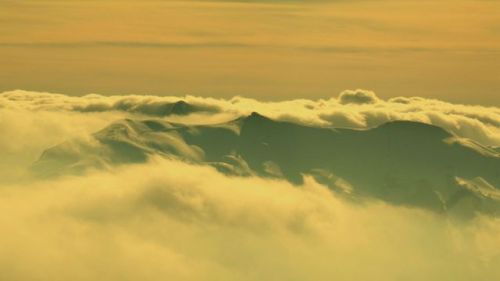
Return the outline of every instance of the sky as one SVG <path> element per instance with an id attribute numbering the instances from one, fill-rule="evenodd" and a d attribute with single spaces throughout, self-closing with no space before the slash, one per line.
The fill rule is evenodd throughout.
<path id="1" fill-rule="evenodd" d="M 445 0 L 441 1 L 388 0 L 248 1 L 151 1 L 107 0 L 101 1 L 15 0 L 0 0 L 0 92 L 17 89 L 63 93 L 69 95 L 81 95 L 90 93 L 119 94 L 189 95 L 219 97 L 242 96 L 264 100 L 281 100 L 297 98 L 315 99 L 336 96 L 345 89 L 366 89 L 374 91 L 382 98 L 401 96 L 418 96 L 469 104 L 500 106 L 500 1 Z"/>

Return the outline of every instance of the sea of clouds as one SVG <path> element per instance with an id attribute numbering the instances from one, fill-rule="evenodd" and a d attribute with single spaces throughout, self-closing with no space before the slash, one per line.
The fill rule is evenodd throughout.
<path id="1" fill-rule="evenodd" d="M 273 118 L 318 126 L 346 127 L 361 129 L 375 126 L 389 120 L 416 120 L 440 126 L 457 134 L 491 146 L 500 146 L 500 109 L 495 107 L 468 106 L 418 98 L 395 98 L 383 101 L 367 90 L 344 91 L 330 100 L 302 100 L 267 102 L 238 97 L 228 100 L 196 97 L 110 96 L 91 95 L 76 97 L 55 94 L 15 91 L 0 94 L 0 271 L 0 280 L 83 280 L 382 280 L 497 280 L 500 275 L 500 218 L 479 216 L 469 221 L 461 221 L 419 209 L 393 206 L 377 201 L 347 202 L 308 177 L 300 187 L 281 180 L 232 177 L 221 174 L 212 168 L 154 157 L 145 164 L 114 167 L 105 171 L 91 171 L 84 175 L 40 180 L 30 176 L 29 167 L 45 149 L 68 139 L 85 138 L 116 120 L 124 118 L 160 118 L 187 123 L 217 123 L 256 111 Z M 175 103 L 182 99 L 194 107 L 190 114 L 174 116 L 167 112 L 164 105 Z"/>
<path id="2" fill-rule="evenodd" d="M 247 115 L 254 111 L 274 119 L 297 122 L 314 126 L 323 126 L 361 129 L 374 127 L 392 120 L 404 120 L 421 122 L 435 125 L 461 136 L 475 140 L 485 145 L 500 146 L 500 107 L 454 104 L 438 100 L 418 97 L 397 97 L 386 100 L 378 98 L 373 91 L 359 90 L 347 90 L 332 98 L 315 100 L 302 99 L 268 102 L 242 97 L 236 97 L 229 99 L 220 99 L 191 96 L 178 97 L 170 96 L 127 95 L 105 96 L 93 94 L 77 97 L 58 94 L 23 91 L 19 90 L 0 93 L 0 108 L 44 112 L 65 112 L 98 113 L 108 112 L 156 117 L 169 117 L 176 119 L 166 109 L 170 105 L 181 100 L 190 105 L 190 118 L 184 115 L 183 122 L 223 122 L 242 115 Z"/>

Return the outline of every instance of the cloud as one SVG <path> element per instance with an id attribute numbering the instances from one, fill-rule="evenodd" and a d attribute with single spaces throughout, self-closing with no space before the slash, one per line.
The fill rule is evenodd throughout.
<path id="1" fill-rule="evenodd" d="M 379 100 L 377 96 L 376 96 L 374 92 L 365 90 L 364 90 L 359 89 L 354 91 L 350 90 L 343 91 L 339 96 L 339 102 L 342 104 L 371 104 L 375 103 Z"/>
<path id="2" fill-rule="evenodd" d="M 500 273 L 497 265 L 500 260 L 499 219 L 479 218 L 464 225 L 451 222 L 442 217 L 421 211 L 389 206 L 379 202 L 349 203 L 335 196 L 324 187 L 307 178 L 304 186 L 294 186 L 283 181 L 227 177 L 207 167 L 193 166 L 173 161 L 155 159 L 149 164 L 124 167 L 107 172 L 92 173 L 85 176 L 0 186 L 0 268 L 3 280 L 121 280 L 264 280 L 271 278 L 279 280 L 401 280 L 472 280 L 494 280 Z"/>
<path id="3" fill-rule="evenodd" d="M 67 112 L 100 113 L 111 112 L 125 118 L 133 115 L 161 117 L 174 121 L 196 123 L 212 123 L 223 122 L 255 111 L 274 119 L 297 122 L 313 126 L 343 127 L 360 129 L 374 127 L 389 121 L 406 120 L 422 122 L 439 126 L 459 136 L 469 138 L 485 145 L 500 146 L 500 108 L 472 105 L 454 104 L 438 100 L 415 97 L 399 97 L 383 100 L 377 97 L 374 92 L 363 90 L 345 90 L 337 98 L 314 100 L 300 99 L 284 101 L 268 102 L 241 97 L 236 97 L 229 99 L 219 99 L 191 96 L 174 97 L 169 95 L 165 97 L 146 95 L 103 96 L 94 94 L 77 97 L 48 93 L 31 92 L 18 90 L 0 93 L 0 108 L 41 112 Z"/>
<path id="4" fill-rule="evenodd" d="M 234 42 L 203 42 L 193 43 L 171 42 L 151 41 L 147 42 L 141 41 L 85 41 L 83 42 L 28 42 L 30 43 L 22 42 L 18 42 L 0 43 L 0 48 L 4 47 L 11 48 L 9 47 L 32 48 L 96 48 L 100 47 L 119 48 L 135 48 L 158 49 L 180 49 L 211 48 L 245 48 L 266 47 L 266 45 L 249 44 Z"/>
<path id="5" fill-rule="evenodd" d="M 135 95 L 107 97 L 93 94 L 80 97 L 73 97 L 57 94 L 28 92 L 24 91 L 14 91 L 2 94 L 2 100 L 1 104 L 5 107 L 33 110 L 42 110 L 55 111 L 60 110 L 80 112 L 94 112 L 117 111 L 155 116 L 178 115 L 185 115 L 196 112 L 208 112 L 217 111 L 216 105 L 211 105 L 208 103 L 203 103 L 194 98 L 188 99 L 189 103 L 187 103 L 180 97 L 137 96 Z"/>
<path id="6" fill-rule="evenodd" d="M 1 154 L 0 165 L 0 183 L 13 180 L 25 176 L 26 168 L 36 161 L 43 151 L 46 149 L 59 144 L 69 139 L 74 139 L 87 140 L 92 133 L 108 125 L 110 121 L 123 118 L 123 116 L 112 112 L 102 112 L 90 114 L 83 114 L 75 112 L 43 111 L 34 112 L 26 109 L 14 108 L 0 108 L 0 150 Z"/>

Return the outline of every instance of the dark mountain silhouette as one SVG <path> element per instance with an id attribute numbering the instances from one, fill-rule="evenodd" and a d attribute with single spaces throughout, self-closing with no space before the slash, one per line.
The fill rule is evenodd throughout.
<path id="1" fill-rule="evenodd" d="M 177 115 L 181 116 L 196 113 L 211 113 L 218 112 L 221 110 L 215 106 L 207 105 L 200 105 L 189 103 L 183 100 L 176 101 L 176 102 L 154 101 L 143 103 L 136 103 L 127 100 L 123 100 L 117 102 L 111 106 L 101 105 L 103 104 L 85 105 L 78 105 L 72 108 L 73 110 L 83 112 L 98 112 L 114 110 L 153 116 L 166 116 Z"/>
<path id="2" fill-rule="evenodd" d="M 335 129 L 310 127 L 287 122 L 274 121 L 256 113 L 219 125 L 185 125 L 156 120 L 135 121 L 131 120 L 121 120 L 94 134 L 96 143 L 68 142 L 46 150 L 34 165 L 34 170 L 43 175 L 54 175 L 59 173 L 80 172 L 91 167 L 97 168 L 116 164 L 145 162 L 151 154 L 179 158 L 190 162 L 208 164 L 227 174 L 243 176 L 254 175 L 283 178 L 294 183 L 302 183 L 304 173 L 312 175 L 320 182 L 328 185 L 334 191 L 351 198 L 374 197 L 390 203 L 421 207 L 437 211 L 450 211 L 469 214 L 479 211 L 494 213 L 500 211 L 500 157 L 497 151 L 467 139 L 461 139 L 436 126 L 406 121 L 393 121 L 368 130 Z"/>

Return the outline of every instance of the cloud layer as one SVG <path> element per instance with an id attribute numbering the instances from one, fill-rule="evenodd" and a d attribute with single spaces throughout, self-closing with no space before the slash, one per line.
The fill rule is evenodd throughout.
<path id="1" fill-rule="evenodd" d="M 314 100 L 301 99 L 275 102 L 267 102 L 241 97 L 236 97 L 229 99 L 219 99 L 190 96 L 178 97 L 167 97 L 138 95 L 106 96 L 92 94 L 80 97 L 74 97 L 57 94 L 22 91 L 18 90 L 0 94 L 0 108 L 44 112 L 59 112 L 112 113 L 124 116 L 137 115 L 159 117 L 167 117 L 173 120 L 198 123 L 226 121 L 255 111 L 272 118 L 297 122 L 314 126 L 328 126 L 360 129 L 374 127 L 389 121 L 398 120 L 416 121 L 436 125 L 456 134 L 490 146 L 500 146 L 500 108 L 470 105 L 454 104 L 442 101 L 417 97 L 399 97 L 383 100 L 377 97 L 374 92 L 363 90 L 345 90 L 337 98 Z"/>
<path id="2" fill-rule="evenodd" d="M 178 162 L 155 159 L 150 163 L 86 175 L 20 185 L 0 185 L 0 268 L 3 280 L 164 280 L 367 280 L 493 280 L 500 275 L 498 264 L 500 260 L 499 219 L 479 218 L 465 226 L 422 211 L 388 206 L 379 202 L 349 203 L 335 197 L 327 188 L 307 179 L 303 186 L 293 186 L 285 182 L 252 178 L 233 178 L 224 176 L 207 167 L 192 166 Z"/>

